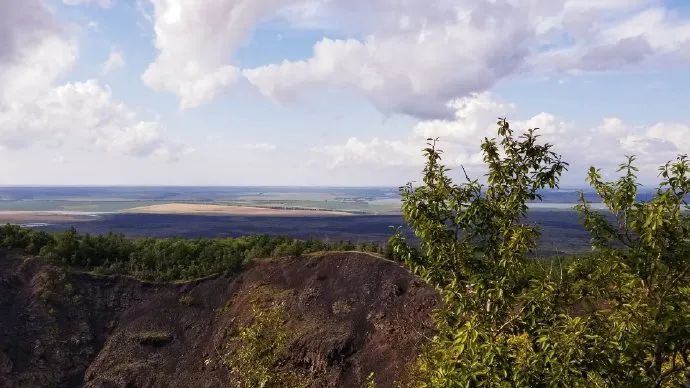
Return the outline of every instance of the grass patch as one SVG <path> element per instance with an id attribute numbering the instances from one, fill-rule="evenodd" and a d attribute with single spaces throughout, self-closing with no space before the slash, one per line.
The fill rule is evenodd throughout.
<path id="1" fill-rule="evenodd" d="M 283 294 L 266 287 L 255 290 L 250 300 L 252 311 L 252 321 L 240 326 L 236 336 L 232 339 L 230 344 L 234 351 L 226 355 L 224 361 L 230 371 L 233 386 L 240 387 L 307 387 L 306 377 L 298 371 L 290 370 L 281 370 L 278 366 L 288 351 L 288 346 L 293 334 L 285 328 L 286 315 L 284 302 L 279 299 Z"/>
<path id="2" fill-rule="evenodd" d="M 180 297 L 178 301 L 181 304 L 185 306 L 191 306 L 195 304 L 196 304 L 196 299 L 195 301 L 194 297 L 189 294 L 185 294 L 181 296 Z"/>
<path id="3" fill-rule="evenodd" d="M 157 346 L 161 346 L 165 345 L 173 340 L 173 335 L 167 332 L 158 330 L 151 331 L 147 331 L 136 333 L 131 337 L 142 345 Z"/>

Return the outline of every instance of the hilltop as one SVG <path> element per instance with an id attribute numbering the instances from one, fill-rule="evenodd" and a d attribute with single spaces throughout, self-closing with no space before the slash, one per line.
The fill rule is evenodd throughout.
<path id="1" fill-rule="evenodd" d="M 432 329 L 430 314 L 439 301 L 434 291 L 399 265 L 373 254 L 349 252 L 323 253 L 269 260 L 255 260 L 239 274 L 227 274 L 190 282 L 168 284 L 144 282 L 125 276 L 107 276 L 66 270 L 15 250 L 1 249 L 0 254 L 0 386 L 177 386 L 204 387 L 227 386 L 245 371 L 231 369 L 230 365 L 243 365 L 235 358 L 245 354 L 240 351 L 243 330 L 259 319 L 256 312 L 280 308 L 279 327 L 271 328 L 280 332 L 286 346 L 277 355 L 269 373 L 291 373 L 308 387 L 362 386 L 371 373 L 379 387 L 387 387 L 404 378 L 407 367 Z"/>

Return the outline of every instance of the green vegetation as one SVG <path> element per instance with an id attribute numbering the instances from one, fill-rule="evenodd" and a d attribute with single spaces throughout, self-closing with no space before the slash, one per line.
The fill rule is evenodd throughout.
<path id="1" fill-rule="evenodd" d="M 229 369 L 233 385 L 242 388 L 287 387 L 307 387 L 304 377 L 295 372 L 287 370 L 283 371 L 276 369 L 278 363 L 288 350 L 290 332 L 285 328 L 286 315 L 284 305 L 279 299 L 281 293 L 269 288 L 259 288 L 250 298 L 252 321 L 240 327 L 231 344 L 236 350 L 225 356 L 225 362 Z"/>
<path id="2" fill-rule="evenodd" d="M 317 240 L 298 240 L 267 235 L 217 239 L 187 239 L 179 238 L 157 239 L 150 238 L 136 239 L 128 239 L 119 234 L 98 235 L 80 234 L 73 228 L 60 233 L 53 234 L 8 224 L 0 227 L 0 247 L 23 249 L 26 253 L 40 256 L 53 262 L 64 266 L 107 274 L 128 274 L 147 281 L 165 281 L 188 280 L 225 272 L 238 272 L 248 260 L 259 258 L 293 256 L 320 251 L 347 250 L 357 250 L 370 252 L 385 253 L 385 247 L 376 243 L 355 244 L 343 241 L 337 242 L 325 242 Z"/>
<path id="3" fill-rule="evenodd" d="M 607 182 L 598 168 L 589 169 L 588 180 L 606 207 L 605 213 L 592 208 L 582 195 L 577 209 L 591 238 L 592 253 L 578 257 L 535 258 L 533 254 L 541 230 L 526 222 L 529 201 L 540 200 L 539 190 L 558 187 L 559 179 L 568 166 L 532 129 L 517 137 L 506 120 L 500 120 L 497 139 L 485 139 L 481 147 L 488 170 L 486 185 L 465 175 L 466 181 L 457 185 L 450 178 L 434 139 L 424 151 L 427 159 L 422 186 L 401 186 L 403 216 L 420 243 L 410 244 L 400 231 L 391 238 L 390 249 L 374 244 L 331 243 L 266 236 L 217 239 L 129 239 L 117 234 L 93 236 L 71 229 L 56 235 L 12 225 L 0 226 L 0 247 L 19 249 L 63 266 L 104 273 L 129 274 L 145 280 L 168 281 L 193 279 L 223 272 L 237 272 L 252 258 L 294 256 L 317 251 L 356 250 L 382 253 L 401 259 L 409 268 L 438 290 L 444 303 L 435 314 L 437 332 L 423 350 L 412 371 L 412 385 L 423 387 L 537 386 L 590 387 L 690 387 L 690 208 L 685 200 L 690 194 L 690 160 L 684 155 L 660 167 L 661 182 L 654 197 L 642 203 L 636 199 L 638 186 L 634 156 L 619 167 L 619 179 Z M 252 320 L 239 326 L 230 346 L 234 350 L 223 359 L 238 387 L 300 386 L 304 379 L 293 371 L 281 370 L 280 361 L 289 349 L 290 333 L 286 330 L 284 306 L 270 290 L 252 301 Z M 48 302 L 73 296 L 71 286 L 55 287 L 59 281 L 47 278 L 40 298 Z M 144 332 L 135 338 L 142 343 L 161 346 L 172 338 L 167 332 Z M 190 294 L 181 296 L 178 303 L 189 306 L 195 303 Z M 345 311 L 349 306 L 337 300 L 333 305 L 334 312 Z M 375 386 L 373 373 L 365 381 L 366 386 Z"/>
<path id="4" fill-rule="evenodd" d="M 170 333 L 162 331 L 145 331 L 133 335 L 133 339 L 143 345 L 158 346 L 162 346 L 172 341 L 173 337 Z"/>
<path id="5" fill-rule="evenodd" d="M 60 271 L 47 271 L 40 274 L 33 279 L 36 290 L 36 294 L 39 300 L 49 305 L 49 312 L 54 312 L 54 307 L 66 304 L 79 304 L 81 301 L 81 296 L 75 292 L 74 286 L 68 281 L 64 272 Z"/>
<path id="6" fill-rule="evenodd" d="M 427 162 L 421 187 L 402 186 L 404 218 L 420 240 L 419 248 L 411 247 L 399 232 L 390 241 L 396 255 L 440 292 L 444 303 L 435 316 L 438 331 L 415 364 L 413 379 L 419 387 L 531 386 L 656 387 L 690 386 L 690 220 L 684 200 L 690 192 L 690 165 L 684 155 L 660 168 L 663 181 L 653 199 L 643 203 L 636 201 L 637 184 L 633 157 L 621 167 L 622 177 L 614 182 L 604 182 L 598 169 L 590 169 L 589 179 L 611 214 L 594 211 L 583 199 L 578 209 L 592 240 L 592 254 L 578 258 L 544 260 L 531 257 L 540 231 L 526 222 L 527 201 L 540 199 L 538 189 L 557 187 L 560 176 L 567 166 L 548 144 L 540 144 L 534 129 L 517 138 L 505 120 L 499 120 L 498 139 L 485 139 L 481 147 L 488 170 L 486 186 L 469 178 L 458 186 L 449 178 L 434 140 L 425 151 Z"/>
<path id="7" fill-rule="evenodd" d="M 191 306 L 195 304 L 196 304 L 196 300 L 190 295 L 189 294 L 185 294 L 181 296 L 180 297 L 178 300 L 179 303 L 185 306 Z"/>
<path id="8" fill-rule="evenodd" d="M 376 388 L 377 386 L 375 380 L 375 376 L 374 372 L 371 372 L 367 377 L 365 384 L 365 388 Z"/>

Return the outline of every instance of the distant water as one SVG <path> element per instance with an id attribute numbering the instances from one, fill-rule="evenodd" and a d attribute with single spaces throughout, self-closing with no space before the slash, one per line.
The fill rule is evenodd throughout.
<path id="1" fill-rule="evenodd" d="M 183 200 L 198 201 L 211 201 L 234 200 L 246 198 L 272 200 L 277 199 L 330 200 L 371 200 L 398 197 L 398 189 L 393 187 L 294 187 L 272 186 L 109 186 L 6 186 L 0 188 L 0 200 L 11 201 L 61 200 L 82 201 L 94 200 L 101 201 L 179 201 Z"/>
<path id="2" fill-rule="evenodd" d="M 114 186 L 110 187 L 6 186 L 0 188 L 0 213 L 9 211 L 34 212 L 46 211 L 60 214 L 81 216 L 88 215 L 98 216 L 116 213 L 133 208 L 173 202 L 198 203 L 268 207 L 273 208 L 313 209 L 342 211 L 366 215 L 395 215 L 400 213 L 400 195 L 397 187 L 295 187 L 273 186 L 230 186 L 226 187 L 198 186 Z M 596 210 L 603 208 L 596 194 L 590 189 L 560 189 L 541 191 L 542 201 L 529 204 L 530 209 L 557 211 L 571 210 L 579 200 L 581 192 Z M 642 190 L 639 196 L 641 200 L 649 199 L 654 192 Z"/>
<path id="3" fill-rule="evenodd" d="M 0 201 L 150 201 L 218 201 L 243 199 L 254 200 L 327 200 L 351 202 L 399 199 L 398 187 L 356 187 L 312 186 L 308 187 L 290 186 L 110 186 L 0 186 Z M 581 191 L 586 199 L 591 202 L 600 202 L 595 193 L 590 188 L 576 189 L 543 190 L 543 202 L 552 203 L 574 203 L 578 201 Z M 649 199 L 654 191 L 649 189 L 642 189 L 639 196 L 641 200 Z"/>
<path id="4" fill-rule="evenodd" d="M 39 222 L 35 222 L 33 223 L 25 223 L 19 224 L 19 226 L 29 228 L 35 228 L 46 227 L 52 224 Z"/>
<path id="5" fill-rule="evenodd" d="M 528 204 L 528 208 L 536 210 L 536 209 L 547 210 L 573 210 L 577 203 L 576 202 L 568 203 L 544 202 L 533 202 Z M 601 210 L 606 209 L 605 205 L 600 202 L 596 202 L 588 204 L 594 209 Z"/>
<path id="6" fill-rule="evenodd" d="M 405 225 L 400 213 L 400 196 L 396 187 L 269 187 L 246 186 L 226 187 L 181 187 L 171 186 L 149 187 L 136 186 L 124 187 L 66 187 L 15 186 L 0 188 L 0 215 L 19 212 L 48 213 L 77 217 L 32 218 L 23 222 L 23 226 L 52 231 L 63 230 L 72 226 L 83 232 L 96 233 L 117 232 L 133 237 L 215 237 L 263 234 L 285 235 L 295 238 L 314 238 L 331 240 L 372 241 L 384 242 L 392 235 L 393 228 Z M 582 226 L 579 214 L 573 210 L 583 191 L 586 200 L 596 209 L 604 209 L 595 193 L 588 189 L 562 189 L 542 191 L 543 201 L 529 204 L 529 221 L 543 228 L 539 251 L 544 254 L 575 252 L 589 250 L 589 236 Z M 120 211 L 134 207 L 153 205 L 170 202 L 211 203 L 257 206 L 343 210 L 361 214 L 357 216 L 262 217 L 147 214 L 127 214 Z M 643 189 L 637 199 L 648 200 L 655 192 Z"/>

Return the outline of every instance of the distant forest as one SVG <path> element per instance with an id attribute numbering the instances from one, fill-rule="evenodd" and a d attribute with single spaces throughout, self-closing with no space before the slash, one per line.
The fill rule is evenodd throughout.
<path id="1" fill-rule="evenodd" d="M 8 224 L 0 227 L 0 247 L 22 249 L 26 254 L 39 256 L 62 266 L 105 274 L 119 274 L 130 275 L 143 280 L 164 282 L 196 279 L 224 272 L 238 272 L 250 259 L 293 256 L 322 251 L 361 251 L 389 255 L 386 245 L 375 243 L 363 243 L 355 244 L 348 241 L 327 242 L 313 239 L 301 240 L 284 237 L 263 235 L 234 238 L 204 239 L 193 239 L 175 238 L 157 239 L 151 238 L 129 239 L 120 234 L 111 233 L 102 235 L 79 234 L 74 228 L 54 234 L 43 231 Z"/>

